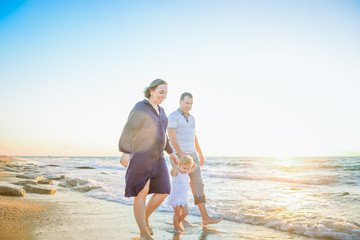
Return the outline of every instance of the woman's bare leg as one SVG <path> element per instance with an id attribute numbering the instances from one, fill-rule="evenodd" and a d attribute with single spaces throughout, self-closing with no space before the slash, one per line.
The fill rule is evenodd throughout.
<path id="1" fill-rule="evenodd" d="M 168 195 L 169 194 L 154 194 L 149 201 L 146 207 L 146 212 L 145 217 L 146 221 L 146 225 L 150 235 L 154 234 L 153 233 L 151 228 L 149 224 L 149 218 L 152 213 L 158 208 Z"/>
<path id="2" fill-rule="evenodd" d="M 133 207 L 134 213 L 135 218 L 139 228 L 140 232 L 141 239 L 152 239 L 147 229 L 146 224 L 146 197 L 148 193 L 150 184 L 150 178 L 144 187 L 138 194 L 134 199 Z"/>

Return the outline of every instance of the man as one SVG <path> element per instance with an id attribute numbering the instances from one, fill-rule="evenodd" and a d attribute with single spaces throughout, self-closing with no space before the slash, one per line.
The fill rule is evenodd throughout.
<path id="1" fill-rule="evenodd" d="M 202 224 L 205 225 L 219 223 L 223 219 L 216 219 L 209 216 L 206 209 L 205 202 L 204 185 L 202 179 L 200 166 L 204 165 L 204 158 L 197 138 L 195 132 L 195 118 L 189 113 L 192 107 L 193 101 L 193 97 L 191 93 L 186 92 L 181 95 L 180 102 L 180 108 L 168 116 L 169 123 L 168 124 L 168 135 L 172 145 L 179 157 L 185 154 L 191 155 L 194 161 L 199 167 L 193 172 L 189 174 L 190 180 L 190 185 L 194 198 L 195 205 L 197 205 L 200 211 L 202 218 Z M 185 219 L 184 224 L 188 223 Z"/>

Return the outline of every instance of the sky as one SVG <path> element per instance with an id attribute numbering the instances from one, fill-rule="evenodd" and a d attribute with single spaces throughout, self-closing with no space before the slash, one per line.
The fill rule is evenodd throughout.
<path id="1" fill-rule="evenodd" d="M 241 1 L 186 0 L 126 1 L 64 0 L 58 1 L 28 0 L 0 0 L 0 154 L 17 156 L 119 156 L 117 144 L 128 115 L 135 103 L 144 99 L 143 91 L 156 77 L 168 81 L 168 97 L 161 105 L 168 115 L 178 108 L 180 94 L 188 90 L 195 97 L 192 112 L 196 120 L 196 133 L 205 156 L 360 156 L 360 2 L 348 0 Z"/>

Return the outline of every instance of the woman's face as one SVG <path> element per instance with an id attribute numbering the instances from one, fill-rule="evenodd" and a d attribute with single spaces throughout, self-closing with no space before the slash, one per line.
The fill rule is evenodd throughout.
<path id="1" fill-rule="evenodd" d="M 157 87 L 155 90 L 150 90 L 151 97 L 150 98 L 153 102 L 155 104 L 161 104 L 165 99 L 167 95 L 167 86 L 166 84 L 162 84 L 158 86 Z"/>

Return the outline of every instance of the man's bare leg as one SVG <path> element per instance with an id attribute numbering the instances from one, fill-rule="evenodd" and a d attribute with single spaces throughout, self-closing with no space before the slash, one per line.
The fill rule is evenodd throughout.
<path id="1" fill-rule="evenodd" d="M 205 203 L 198 203 L 198 207 L 200 211 L 202 218 L 202 225 L 216 224 L 220 222 L 222 219 L 223 218 L 217 219 L 213 218 L 208 215 L 206 208 Z"/>

